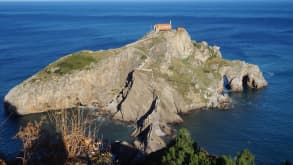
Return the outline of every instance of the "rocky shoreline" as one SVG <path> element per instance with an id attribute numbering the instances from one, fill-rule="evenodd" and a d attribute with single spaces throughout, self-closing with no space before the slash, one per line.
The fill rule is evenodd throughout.
<path id="1" fill-rule="evenodd" d="M 137 129 L 131 135 L 137 139 L 133 142 L 135 147 L 147 153 L 151 153 L 167 146 L 161 137 L 173 134 L 171 129 L 167 124 L 172 123 L 179 123 L 183 121 L 179 114 L 202 108 L 229 108 L 232 99 L 224 91 L 224 80 L 228 81 L 226 85 L 231 91 L 240 92 L 246 87 L 256 89 L 264 88 L 267 84 L 258 66 L 237 60 L 224 60 L 218 46 L 210 46 L 205 42 L 193 42 L 185 29 L 149 33 L 140 40 L 120 48 L 100 51 L 83 51 L 66 56 L 50 64 L 42 70 L 9 91 L 5 98 L 5 109 L 21 115 L 44 112 L 52 110 L 65 109 L 81 106 L 95 109 L 101 114 L 108 114 L 112 119 L 135 124 Z"/>

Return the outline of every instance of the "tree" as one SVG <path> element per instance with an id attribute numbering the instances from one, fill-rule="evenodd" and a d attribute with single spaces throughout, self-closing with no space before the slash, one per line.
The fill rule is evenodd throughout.
<path id="1" fill-rule="evenodd" d="M 225 155 L 221 156 L 217 159 L 217 165 L 236 165 L 235 159 L 234 161 L 231 157 L 232 156 L 228 156 Z"/>
<path id="2" fill-rule="evenodd" d="M 247 149 L 244 149 L 241 153 L 237 155 L 237 157 L 236 164 L 239 165 L 255 165 L 255 158 L 253 154 Z"/>
<path id="3" fill-rule="evenodd" d="M 201 152 L 198 153 L 199 158 L 198 163 L 200 165 L 212 165 L 212 163 L 210 159 L 209 158 L 206 153 L 201 151 Z"/>
<path id="4" fill-rule="evenodd" d="M 163 156 L 162 161 L 163 164 L 173 165 L 184 164 L 192 164 L 196 165 L 198 158 L 196 154 L 195 156 L 193 145 L 194 147 L 194 144 L 189 132 L 187 129 L 181 128 L 179 130 L 175 139 L 175 144 L 171 147 L 169 149 L 165 155 Z"/>
<path id="5" fill-rule="evenodd" d="M 198 148 L 197 143 L 195 143 L 192 139 L 188 130 L 183 128 L 181 128 L 178 132 L 176 137 L 174 141 L 172 141 L 170 146 L 167 150 L 167 152 L 163 155 L 162 160 L 162 164 L 171 165 L 255 165 L 255 158 L 254 156 L 249 150 L 245 149 L 239 154 L 238 153 L 237 158 L 236 160 L 231 157 L 232 156 L 226 156 L 226 155 L 219 157 L 211 155 L 210 155 L 205 151 Z"/>

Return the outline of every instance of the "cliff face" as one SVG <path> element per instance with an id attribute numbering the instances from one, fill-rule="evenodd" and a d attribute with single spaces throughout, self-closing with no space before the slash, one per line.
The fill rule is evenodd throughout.
<path id="1" fill-rule="evenodd" d="M 18 114 L 22 115 L 47 111 L 70 108 L 81 105 L 96 109 L 102 113 L 112 114 L 113 119 L 137 123 L 137 129 L 132 135 L 139 136 L 144 133 L 148 135 L 146 139 L 155 139 L 156 145 L 149 144 L 143 148 L 149 153 L 164 145 L 158 136 L 164 135 L 169 128 L 164 124 L 183 121 L 178 114 L 206 107 L 228 108 L 231 100 L 227 95 L 223 94 L 224 84 L 224 76 L 228 82 L 227 86 L 233 91 L 242 91 L 244 86 L 257 89 L 264 87 L 267 83 L 258 66 L 240 61 L 229 61 L 223 59 L 218 47 L 209 45 L 205 42 L 197 43 L 191 39 L 186 30 L 163 32 L 151 32 L 141 39 L 135 42 L 120 48 L 103 51 L 83 51 L 66 56 L 56 61 L 9 91 L 5 98 L 5 106 L 7 110 L 14 111 Z M 140 146 L 146 143 L 138 142 Z"/>
<path id="2" fill-rule="evenodd" d="M 161 119 L 168 122 L 181 121 L 177 113 L 205 107 L 222 107 L 224 102 L 229 102 L 228 96 L 223 95 L 223 77 L 226 76 L 230 88 L 234 91 L 241 91 L 245 82 L 250 88 L 261 88 L 267 85 L 267 83 L 258 67 L 241 61 L 230 61 L 222 59 L 221 54 L 218 47 L 214 47 L 208 46 L 206 42 L 197 43 L 191 40 L 189 34 L 184 30 L 178 31 L 156 32 L 151 32 L 141 39 L 135 42 L 120 48 L 103 51 L 83 51 L 66 56 L 49 65 L 39 72 L 15 87 L 5 96 L 6 108 L 10 109 L 21 115 L 58 109 L 75 107 L 77 105 L 84 105 L 90 107 L 96 107 L 112 113 L 115 119 L 127 121 L 134 121 L 146 112 L 149 108 L 150 104 L 153 100 L 154 95 L 160 97 L 160 103 L 158 109 Z"/>

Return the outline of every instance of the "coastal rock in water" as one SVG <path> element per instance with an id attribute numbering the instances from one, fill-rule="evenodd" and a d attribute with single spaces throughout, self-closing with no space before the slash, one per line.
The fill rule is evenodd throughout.
<path id="1" fill-rule="evenodd" d="M 191 110 L 208 107 L 221 108 L 227 107 L 231 100 L 227 95 L 223 94 L 223 89 L 224 77 L 227 78 L 229 87 L 234 91 L 242 91 L 245 86 L 257 89 L 264 87 L 267 83 L 262 74 L 258 66 L 235 60 L 235 61 L 224 60 L 218 46 L 210 46 L 205 42 L 199 42 L 192 41 L 187 31 L 183 30 L 173 31 L 149 32 L 146 36 L 135 42 L 120 48 L 97 51 L 83 51 L 65 56 L 52 63 L 34 75 L 15 87 L 11 89 L 5 97 L 5 108 L 18 114 L 22 115 L 43 112 L 51 110 L 66 109 L 82 105 L 91 108 L 97 109 L 102 113 L 111 114 L 114 119 L 130 122 L 135 122 L 147 113 L 154 100 L 155 96 L 161 99 L 156 110 L 159 117 L 159 123 L 167 123 L 182 122 L 182 118 L 178 114 L 185 113 Z M 152 128 L 157 126 L 152 125 Z"/>
<path id="2" fill-rule="evenodd" d="M 158 107 L 160 100 L 159 96 L 155 95 L 151 104 L 151 105 L 146 113 L 139 118 L 136 123 L 136 129 L 132 134 L 132 136 L 136 138 L 138 140 L 134 141 L 134 146 L 138 149 L 143 151 L 147 153 L 150 153 L 156 151 L 165 147 L 166 145 L 164 141 L 161 137 L 166 135 L 167 130 L 166 132 L 167 125 L 161 124 L 160 119 L 160 115 Z"/>
<path id="3" fill-rule="evenodd" d="M 258 66 L 250 64 L 240 61 L 233 61 L 230 67 L 223 67 L 222 74 L 224 74 L 227 78 L 229 87 L 230 87 L 232 91 L 242 91 L 244 87 L 248 86 L 248 87 L 256 89 L 267 85 L 267 83 L 263 77 L 263 76 Z"/>

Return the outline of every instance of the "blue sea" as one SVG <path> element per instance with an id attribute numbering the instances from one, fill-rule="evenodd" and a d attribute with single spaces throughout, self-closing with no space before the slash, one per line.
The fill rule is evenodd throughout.
<path id="1" fill-rule="evenodd" d="M 217 45 L 221 47 L 223 57 L 227 59 L 238 59 L 259 65 L 270 86 L 258 91 L 248 90 L 241 93 L 229 93 L 234 101 L 232 110 L 225 111 L 219 110 L 210 110 L 196 111 L 183 117 L 186 122 L 176 127 L 185 127 L 190 130 L 194 139 L 205 149 L 210 153 L 219 155 L 224 154 L 229 154 L 233 156 L 244 148 L 248 148 L 256 157 L 257 164 L 271 165 L 280 163 L 285 160 L 293 160 L 293 23 L 293 2 L 274 2 L 209 2 L 136 3 L 60 2 L 0 2 L 0 95 L 1 99 L 0 122 L 0 154 L 8 158 L 15 157 L 22 146 L 19 141 L 12 139 L 21 125 L 35 118 L 35 116 L 11 117 L 5 113 L 2 105 L 4 97 L 9 90 L 50 63 L 67 54 L 84 49 L 96 50 L 120 47 L 142 37 L 151 30 L 152 25 L 156 23 L 167 22 L 171 19 L 174 26 L 182 26 L 187 29 L 194 41 L 206 41 L 211 45 Z M 133 128 L 122 124 L 113 124 L 109 122 L 104 122 L 99 133 L 110 140 L 129 139 L 128 135 Z"/>

